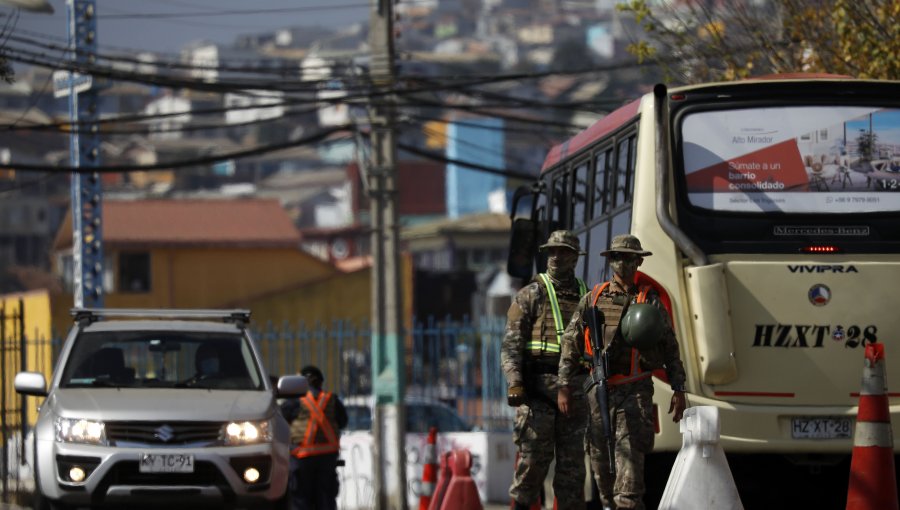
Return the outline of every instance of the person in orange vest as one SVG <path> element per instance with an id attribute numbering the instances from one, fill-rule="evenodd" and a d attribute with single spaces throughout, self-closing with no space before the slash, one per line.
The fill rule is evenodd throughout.
<path id="1" fill-rule="evenodd" d="M 347 427 L 348 419 L 346 410 L 337 395 L 323 390 L 324 375 L 319 368 L 311 365 L 303 368 L 300 374 L 307 378 L 309 390 L 302 398 L 286 400 L 281 407 L 284 416 L 290 424 L 292 449 L 291 454 L 289 488 L 293 510 L 336 510 L 339 483 L 336 469 L 338 464 L 340 429 Z"/>
<path id="2" fill-rule="evenodd" d="M 652 370 L 664 368 L 673 392 L 669 409 L 674 421 L 680 421 L 686 408 L 685 385 L 686 377 L 675 335 L 658 294 L 650 285 L 636 285 L 637 269 L 651 252 L 644 250 L 638 238 L 632 235 L 620 235 L 613 238 L 610 248 L 600 254 L 607 257 L 614 279 L 598 285 L 581 299 L 562 337 L 559 373 L 558 405 L 562 413 L 571 413 L 574 392 L 586 365 L 593 366 L 593 350 L 584 322 L 587 313 L 593 305 L 602 312 L 605 324 L 599 338 L 607 357 L 608 410 L 612 428 L 614 458 L 610 460 L 596 393 L 601 387 L 592 384 L 587 398 L 590 408 L 587 440 L 592 469 L 604 508 L 644 510 L 644 458 L 654 447 L 653 396 L 654 388 L 651 376 Z M 645 323 L 632 326 L 636 310 L 649 314 L 639 320 Z M 611 473 L 609 462 L 615 462 L 615 474 Z"/>

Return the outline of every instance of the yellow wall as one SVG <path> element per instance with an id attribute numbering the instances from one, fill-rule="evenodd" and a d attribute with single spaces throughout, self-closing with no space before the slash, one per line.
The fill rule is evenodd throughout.
<path id="1" fill-rule="evenodd" d="M 3 341 L 8 349 L 4 363 L 7 368 L 3 385 L 6 390 L 5 398 L 9 409 L 17 407 L 19 395 L 14 391 L 14 378 L 17 370 L 13 369 L 43 372 L 48 383 L 52 373 L 51 330 L 50 298 L 46 290 L 31 291 L 31 292 L 8 294 L 0 296 L 0 308 L 4 309 L 6 315 L 19 314 L 24 307 L 24 333 L 27 340 L 25 367 L 20 366 L 18 345 L 19 339 L 18 321 L 7 319 L 5 324 Z M 26 397 L 29 423 L 33 424 L 37 416 L 37 405 L 43 400 L 35 397 Z M 13 426 L 19 423 L 17 413 L 6 413 L 7 424 Z"/>
<path id="2" fill-rule="evenodd" d="M 357 322 L 370 317 L 370 270 L 364 269 L 352 273 L 335 275 L 334 277 L 254 299 L 242 300 L 233 304 L 242 308 L 249 308 L 252 313 L 251 320 L 258 326 L 263 326 L 270 321 L 276 326 L 280 326 L 284 320 L 295 326 L 301 320 L 312 326 L 317 320 L 325 325 L 338 318 L 349 319 Z"/>
<path id="3" fill-rule="evenodd" d="M 143 293 L 125 293 L 114 291 L 105 296 L 104 305 L 110 308 L 219 308 L 232 307 L 251 296 L 268 295 L 326 279 L 339 271 L 298 249 L 282 248 L 171 248 L 151 249 L 150 291 Z M 53 297 L 53 326 L 57 335 L 64 335 L 72 323 L 70 312 L 74 302 L 70 294 Z M 114 250 L 110 260 L 118 261 Z M 112 267 L 113 274 L 117 276 L 117 267 Z"/>
<path id="4" fill-rule="evenodd" d="M 109 293 L 105 306 L 114 307 L 218 308 L 240 299 L 319 280 L 337 271 L 298 249 L 255 248 L 166 248 L 151 250 L 151 291 L 147 293 Z"/>

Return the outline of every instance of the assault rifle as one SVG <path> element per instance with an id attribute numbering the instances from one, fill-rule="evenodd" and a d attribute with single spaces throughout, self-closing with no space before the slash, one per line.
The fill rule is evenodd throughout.
<path id="1" fill-rule="evenodd" d="M 608 374 L 607 354 L 603 349 L 603 331 L 605 327 L 605 319 L 601 311 L 595 306 L 589 306 L 585 316 L 586 325 L 589 330 L 590 343 L 593 353 L 592 368 L 590 372 L 590 377 L 586 382 L 585 393 L 587 394 L 593 386 L 597 385 L 596 396 L 602 422 L 602 426 L 608 452 L 610 474 L 615 474 L 615 461 L 614 448 L 615 440 L 612 434 L 612 426 L 609 411 L 607 378 Z"/>

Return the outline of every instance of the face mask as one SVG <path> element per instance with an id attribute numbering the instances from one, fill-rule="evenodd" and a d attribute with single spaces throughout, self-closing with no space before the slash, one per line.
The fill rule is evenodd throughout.
<path id="1" fill-rule="evenodd" d="M 205 374 L 210 374 L 217 373 L 219 369 L 219 360 L 216 358 L 208 358 L 201 361 L 200 366 L 201 372 Z"/>
<path id="2" fill-rule="evenodd" d="M 634 257 L 630 257 L 610 261 L 610 266 L 615 274 L 619 275 L 623 282 L 630 283 L 634 281 L 635 275 L 640 264 L 640 258 Z"/>
<path id="3" fill-rule="evenodd" d="M 569 250 L 554 250 L 549 253 L 547 265 L 547 271 L 550 276 L 557 280 L 569 278 L 574 271 L 577 261 L 577 254 Z"/>

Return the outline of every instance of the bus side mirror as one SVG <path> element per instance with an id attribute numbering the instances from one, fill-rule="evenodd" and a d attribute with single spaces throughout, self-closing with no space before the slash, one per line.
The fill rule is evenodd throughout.
<path id="1" fill-rule="evenodd" d="M 524 281 L 530 280 L 533 274 L 534 266 L 534 261 L 537 250 L 536 241 L 536 226 L 534 221 L 524 218 L 518 218 L 512 221 L 510 247 L 507 264 L 507 271 L 510 276 L 522 279 Z"/>

